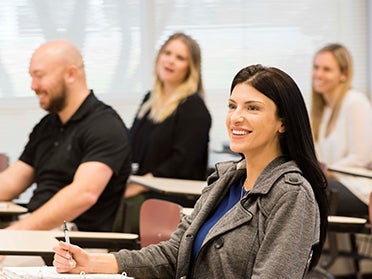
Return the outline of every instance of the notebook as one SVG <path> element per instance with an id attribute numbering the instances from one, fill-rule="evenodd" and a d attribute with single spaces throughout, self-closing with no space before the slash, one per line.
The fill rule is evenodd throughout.
<path id="1" fill-rule="evenodd" d="M 128 277 L 124 271 L 122 274 L 85 274 L 83 271 L 79 274 L 65 274 L 57 273 L 53 266 L 42 266 L 38 267 L 4 267 L 1 274 L 4 278 L 17 279 L 64 279 L 62 278 L 71 279 L 106 279 L 104 278 L 111 279 L 135 279 L 132 277 Z"/>

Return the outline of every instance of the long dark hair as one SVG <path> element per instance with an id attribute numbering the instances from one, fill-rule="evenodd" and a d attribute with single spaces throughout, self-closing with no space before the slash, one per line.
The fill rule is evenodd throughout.
<path id="1" fill-rule="evenodd" d="M 256 89 L 272 100 L 276 104 L 278 116 L 284 120 L 285 132 L 281 134 L 280 143 L 282 152 L 295 162 L 301 170 L 304 176 L 310 183 L 317 201 L 320 213 L 320 239 L 318 244 L 313 247 L 313 254 L 309 268 L 313 268 L 319 260 L 326 236 L 328 209 L 328 204 L 325 190 L 327 185 L 326 178 L 320 166 L 316 156 L 309 118 L 305 103 L 302 94 L 294 80 L 286 73 L 274 67 L 265 67 L 261 65 L 253 65 L 242 69 L 236 75 L 233 80 L 230 91 L 231 92 L 237 84 L 244 83 L 248 84 Z"/>

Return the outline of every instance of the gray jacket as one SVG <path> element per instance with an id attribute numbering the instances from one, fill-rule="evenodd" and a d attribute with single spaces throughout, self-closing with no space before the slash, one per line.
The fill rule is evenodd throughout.
<path id="1" fill-rule="evenodd" d="M 246 174 L 245 161 L 220 163 L 216 165 L 216 172 L 208 178 L 208 186 L 204 188 L 191 216 L 185 216 L 169 241 L 147 247 L 139 251 L 122 250 L 114 254 L 118 262 L 120 271 L 125 271 L 129 275 L 138 278 L 268 278 L 302 278 L 312 246 L 318 242 L 320 218 L 317 203 L 310 185 L 302 176 L 301 172 L 293 161 L 286 162 L 285 157 L 279 157 L 269 164 L 260 175 L 251 191 L 238 203 L 219 220 L 206 236 L 199 253 L 193 265 L 190 261 L 194 236 L 207 217 L 211 214 L 233 183 Z"/>

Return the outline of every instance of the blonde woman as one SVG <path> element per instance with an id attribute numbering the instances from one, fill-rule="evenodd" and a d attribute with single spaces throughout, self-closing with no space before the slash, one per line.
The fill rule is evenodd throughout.
<path id="1" fill-rule="evenodd" d="M 341 167 L 365 167 L 372 158 L 372 147 L 370 143 L 372 136 L 372 110 L 370 102 L 366 95 L 351 88 L 353 73 L 351 55 L 345 46 L 338 44 L 329 44 L 319 50 L 315 55 L 313 63 L 312 80 L 312 104 L 311 117 L 315 141 L 317 145 L 319 158 L 326 166 L 331 165 Z M 329 187 L 337 191 L 339 196 L 337 214 L 357 216 L 367 214 L 368 207 L 359 198 L 352 193 L 352 185 L 344 185 L 334 177 L 332 173 L 328 172 Z"/>
<path id="2" fill-rule="evenodd" d="M 185 179 L 202 180 L 206 178 L 208 159 L 209 132 L 211 125 L 211 116 L 204 102 L 204 92 L 201 75 L 201 53 L 198 43 L 189 36 L 183 33 L 175 33 L 169 37 L 161 47 L 157 55 L 155 63 L 155 80 L 153 88 L 144 98 L 130 130 L 130 136 L 132 144 L 132 151 L 133 173 L 140 175 Z M 126 198 L 137 196 L 146 190 L 138 184 L 128 183 L 125 195 Z M 151 193 L 153 198 L 156 193 Z"/>

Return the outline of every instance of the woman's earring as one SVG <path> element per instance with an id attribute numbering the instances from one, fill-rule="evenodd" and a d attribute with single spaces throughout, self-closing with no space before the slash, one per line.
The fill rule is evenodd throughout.
<path id="1" fill-rule="evenodd" d="M 281 135 L 282 134 L 285 132 L 285 127 L 283 127 L 285 126 L 281 127 L 278 131 Z"/>

